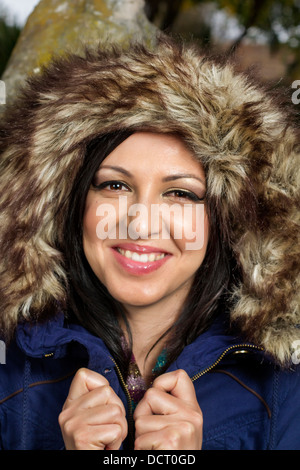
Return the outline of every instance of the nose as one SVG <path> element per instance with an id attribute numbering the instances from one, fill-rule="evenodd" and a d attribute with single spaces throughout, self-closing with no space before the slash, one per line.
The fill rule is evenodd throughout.
<path id="1" fill-rule="evenodd" d="M 139 202 L 132 204 L 128 209 L 128 234 L 130 238 L 135 240 L 139 239 L 159 239 L 160 233 L 160 224 L 159 220 L 155 220 L 152 216 L 153 209 L 156 204 L 148 199 L 147 201 Z"/>

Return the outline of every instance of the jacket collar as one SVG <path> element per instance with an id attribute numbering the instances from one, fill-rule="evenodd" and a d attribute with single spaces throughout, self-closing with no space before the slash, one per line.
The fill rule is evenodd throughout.
<path id="1" fill-rule="evenodd" d="M 68 346 L 72 343 L 76 343 L 82 346 L 82 353 L 88 355 L 88 366 L 90 369 L 112 367 L 114 363 L 109 351 L 101 339 L 93 335 L 80 325 L 65 323 L 64 315 L 61 313 L 46 322 L 33 324 L 27 323 L 20 324 L 17 330 L 17 341 L 18 345 L 25 354 L 30 357 L 39 358 L 51 356 L 55 358 L 64 357 L 67 351 Z M 195 374 L 213 367 L 228 353 L 244 350 L 251 350 L 257 352 L 262 352 L 262 349 L 242 339 L 240 335 L 229 333 L 227 316 L 221 315 L 211 326 L 208 330 L 201 335 L 190 345 L 186 346 L 175 362 L 170 366 L 168 370 L 184 369 L 191 377 Z"/>
<path id="2" fill-rule="evenodd" d="M 259 355 L 261 361 L 261 355 L 265 354 L 262 348 L 246 340 L 240 333 L 229 327 L 229 316 L 221 314 L 206 331 L 202 334 L 192 343 L 184 348 L 182 352 L 168 370 L 184 369 L 191 378 L 197 374 L 202 374 L 216 366 L 221 360 L 231 353 L 246 352 L 254 352 Z"/>
<path id="3" fill-rule="evenodd" d="M 40 358 L 52 356 L 54 358 L 64 357 L 67 353 L 67 349 L 72 343 L 81 346 L 76 348 L 76 354 L 86 355 L 88 359 L 88 366 L 90 369 L 112 367 L 113 361 L 107 348 L 101 339 L 93 335 L 80 325 L 65 323 L 64 313 L 59 313 L 52 319 L 44 322 L 34 323 L 23 323 L 18 326 L 16 334 L 16 340 L 19 347 L 27 356 L 35 358 Z"/>

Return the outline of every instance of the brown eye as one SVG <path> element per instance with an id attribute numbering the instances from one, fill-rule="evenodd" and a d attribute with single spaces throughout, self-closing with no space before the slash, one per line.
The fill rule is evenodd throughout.
<path id="1" fill-rule="evenodd" d="M 203 200 L 205 198 L 200 198 L 194 193 L 190 191 L 183 190 L 177 189 L 171 189 L 173 190 L 169 190 L 165 195 L 178 199 L 183 199 L 189 201 L 198 202 Z"/>
<path id="2" fill-rule="evenodd" d="M 124 187 L 125 186 L 121 183 L 117 182 L 113 183 L 109 183 L 106 187 L 108 189 L 114 191 L 119 191 L 123 189 Z"/>
<path id="3" fill-rule="evenodd" d="M 192 197 L 190 193 L 187 193 L 183 191 L 177 190 L 178 191 L 174 191 L 174 193 L 175 197 L 182 198 L 191 199 Z"/>
<path id="4" fill-rule="evenodd" d="M 128 186 L 124 183 L 120 181 L 107 181 L 98 185 L 94 184 L 93 185 L 96 189 L 100 190 L 105 189 L 109 191 L 115 192 L 116 191 L 129 191 L 129 190 Z"/>

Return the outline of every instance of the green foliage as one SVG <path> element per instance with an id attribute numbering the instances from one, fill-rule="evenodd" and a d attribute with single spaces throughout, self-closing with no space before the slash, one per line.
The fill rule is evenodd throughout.
<path id="1" fill-rule="evenodd" d="M 232 48 L 237 47 L 243 38 L 250 35 L 251 30 L 263 32 L 271 51 L 275 52 L 284 46 L 287 46 L 289 50 L 293 51 L 294 59 L 287 65 L 287 75 L 290 80 L 298 78 L 300 69 L 300 0 L 214 0 L 218 7 L 223 8 L 236 17 L 244 29 L 242 34 L 236 41 Z M 202 0 L 193 0 L 193 2 L 199 3 Z"/>
<path id="2" fill-rule="evenodd" d="M 275 48 L 280 44 L 285 44 L 291 47 L 296 48 L 300 46 L 300 0 L 215 0 L 214 2 L 218 8 L 224 9 L 230 14 L 236 17 L 241 25 L 244 29 L 242 36 L 246 36 L 249 32 L 250 28 L 256 28 L 264 33 L 271 47 Z M 208 0 L 192 0 L 193 4 L 206 3 Z"/>
<path id="3" fill-rule="evenodd" d="M 172 23 L 183 8 L 188 8 L 188 5 L 214 3 L 218 9 L 223 9 L 236 18 L 243 30 L 241 39 L 249 33 L 250 28 L 256 28 L 265 34 L 266 39 L 273 48 L 280 44 L 285 44 L 297 49 L 300 45 L 300 0 L 146 0 L 146 11 L 148 11 L 151 20 L 159 13 L 161 18 L 160 25 L 162 27 L 172 28 Z"/>
<path id="4" fill-rule="evenodd" d="M 298 79 L 300 71 L 300 0 L 175 0 L 146 0 L 146 11 L 150 20 L 155 20 L 158 27 L 162 29 L 167 28 L 167 32 L 172 32 L 172 27 L 180 14 L 185 12 L 197 5 L 203 7 L 198 9 L 199 14 L 204 13 L 209 5 L 216 11 L 226 12 L 228 16 L 236 19 L 239 27 L 235 29 L 238 35 L 228 46 L 228 52 L 232 53 L 239 47 L 244 38 L 249 38 L 255 41 L 263 39 L 265 44 L 269 46 L 271 52 L 286 51 L 286 74 L 289 80 Z M 208 47 L 213 46 L 212 37 L 212 24 L 204 16 L 198 20 L 198 30 L 192 30 L 191 38 L 197 40 L 197 42 Z"/>
<path id="5" fill-rule="evenodd" d="M 2 10 L 0 5 L 0 78 L 3 73 L 12 51 L 16 43 L 20 33 L 20 27 L 15 24 L 11 25 L 7 22 L 6 14 Z"/>

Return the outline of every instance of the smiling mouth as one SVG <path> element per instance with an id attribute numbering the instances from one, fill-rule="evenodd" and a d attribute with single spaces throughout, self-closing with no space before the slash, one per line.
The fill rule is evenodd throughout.
<path id="1" fill-rule="evenodd" d="M 172 257 L 171 253 L 165 252 L 158 248 L 154 247 L 131 244 L 127 243 L 122 246 L 117 246 L 111 247 L 115 258 L 121 267 L 131 275 L 138 276 L 151 273 L 157 270 L 162 266 Z"/>
<path id="2" fill-rule="evenodd" d="M 125 257 L 131 260 L 142 263 L 147 263 L 157 261 L 162 259 L 168 254 L 164 253 L 145 253 L 139 254 L 136 252 L 128 250 L 125 250 L 118 247 L 119 248 L 116 248 L 119 253 Z"/>

